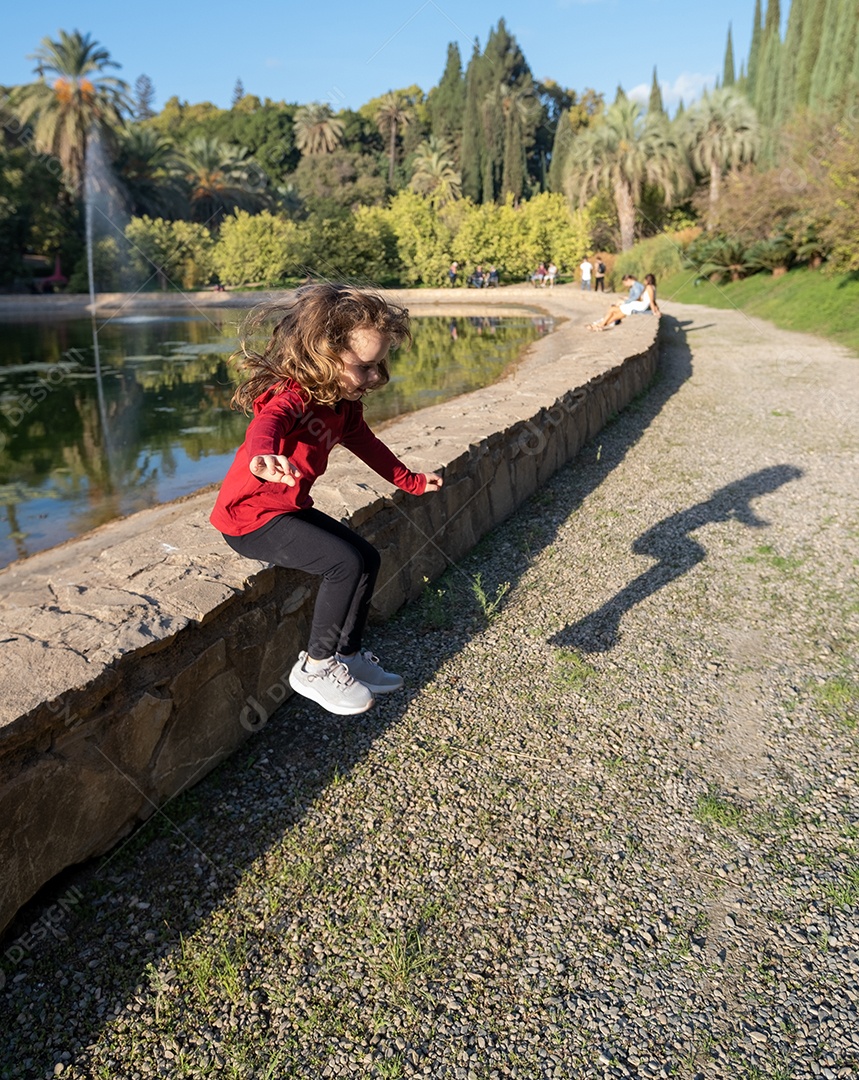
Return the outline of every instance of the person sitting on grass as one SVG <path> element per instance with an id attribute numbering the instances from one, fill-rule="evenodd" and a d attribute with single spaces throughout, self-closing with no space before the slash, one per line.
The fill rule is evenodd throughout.
<path id="1" fill-rule="evenodd" d="M 623 283 L 629 287 L 629 295 L 627 301 L 612 306 L 602 320 L 587 325 L 588 329 L 601 331 L 620 322 L 629 315 L 641 314 L 649 312 L 659 317 L 661 313 L 656 302 L 656 280 L 653 274 L 646 274 L 644 284 L 637 281 L 633 275 L 624 275 Z"/>

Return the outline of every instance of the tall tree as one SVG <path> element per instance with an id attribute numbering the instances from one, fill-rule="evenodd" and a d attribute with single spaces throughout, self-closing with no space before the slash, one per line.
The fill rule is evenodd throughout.
<path id="1" fill-rule="evenodd" d="M 106 69 L 121 66 L 111 59 L 108 51 L 77 30 L 69 34 L 61 29 L 58 42 L 45 37 L 36 52 L 29 58 L 36 61 L 37 82 L 15 88 L 11 97 L 11 106 L 19 119 L 32 124 L 36 149 L 56 156 L 60 162 L 67 188 L 73 192 L 79 191 L 83 179 L 88 141 L 92 133 L 109 137 L 122 126 L 124 114 L 131 111 L 127 83 L 105 73 Z"/>
<path id="2" fill-rule="evenodd" d="M 763 32 L 762 19 L 761 0 L 755 0 L 752 34 L 747 66 L 746 85 L 746 91 L 751 99 L 755 100 L 756 83 Z"/>
<path id="3" fill-rule="evenodd" d="M 233 91 L 231 104 L 234 107 L 240 102 L 245 95 L 244 85 L 241 78 L 237 78 Z"/>
<path id="4" fill-rule="evenodd" d="M 648 108 L 648 112 L 652 112 L 655 114 L 665 115 L 665 112 L 661 90 L 658 79 L 656 66 L 654 65 Z"/>
<path id="5" fill-rule="evenodd" d="M 461 168 L 463 188 L 463 194 L 478 203 L 481 199 L 483 188 L 481 151 L 482 137 L 482 121 L 481 117 L 482 99 L 485 89 L 485 81 L 483 71 L 485 64 L 477 41 L 475 41 L 473 51 L 465 76 L 465 99 L 461 151 Z"/>
<path id="6" fill-rule="evenodd" d="M 724 87 L 705 95 L 684 113 L 681 124 L 681 137 L 689 152 L 695 170 L 707 176 L 709 181 L 709 206 L 707 223 L 709 229 L 715 225 L 722 178 L 728 169 L 753 160 L 758 149 L 760 138 L 758 120 L 749 100 L 734 88 Z"/>
<path id="7" fill-rule="evenodd" d="M 795 103 L 797 107 L 808 105 L 810 101 L 812 78 L 819 53 L 827 4 L 827 0 L 805 0 L 806 10 L 803 16 L 801 38 L 797 59 L 795 89 Z"/>
<path id="8" fill-rule="evenodd" d="M 461 137 L 465 105 L 465 84 L 459 48 L 456 43 L 449 43 L 448 48 L 446 66 L 439 84 L 430 91 L 427 103 L 431 132 L 437 139 L 447 140 L 453 149 L 456 141 Z"/>
<path id="9" fill-rule="evenodd" d="M 807 0 L 792 0 L 778 75 L 777 102 L 775 120 L 779 128 L 792 114 L 795 106 L 798 63 L 803 31 L 803 26 L 808 6 Z"/>
<path id="10" fill-rule="evenodd" d="M 734 55 L 732 39 L 732 31 L 730 23 L 729 24 L 725 54 L 723 66 L 722 85 L 725 88 L 732 87 L 736 82 L 735 76 Z"/>
<path id="11" fill-rule="evenodd" d="M 514 187 L 520 186 L 514 176 L 520 167 L 514 164 L 533 144 L 541 110 L 536 95 L 533 77 L 520 46 L 509 32 L 503 17 L 490 33 L 480 67 L 482 89 L 481 110 L 482 127 L 481 156 L 482 202 L 490 202 L 500 197 L 504 190 L 505 157 L 508 163 L 508 181 Z M 507 139 L 513 140 L 515 146 L 508 151 Z M 518 110 L 517 115 L 511 116 L 511 108 Z"/>
<path id="12" fill-rule="evenodd" d="M 764 33 L 768 35 L 772 33 L 780 34 L 780 0 L 768 0 L 764 29 Z"/>
<path id="13" fill-rule="evenodd" d="M 829 103 L 829 89 L 839 47 L 845 47 L 845 43 L 838 41 L 838 29 L 842 6 L 839 0 L 826 0 L 818 54 L 814 65 L 809 93 L 809 105 L 814 109 L 820 109 Z"/>
<path id="14" fill-rule="evenodd" d="M 665 201 L 669 202 L 688 180 L 688 167 L 684 156 L 664 116 L 643 116 L 640 105 L 634 101 L 627 100 L 614 103 L 598 126 L 585 132 L 576 139 L 568 161 L 567 191 L 572 201 L 577 203 L 604 187 L 610 191 L 617 210 L 621 236 L 621 246 L 624 251 L 632 247 L 635 239 L 635 219 L 645 183 L 661 188 Z"/>
<path id="15" fill-rule="evenodd" d="M 376 122 L 380 132 L 388 141 L 389 170 L 388 175 L 388 184 L 391 189 L 394 185 L 394 174 L 397 158 L 397 135 L 415 119 L 414 102 L 402 93 L 392 91 L 383 96 L 376 112 Z"/>
<path id="16" fill-rule="evenodd" d="M 316 156 L 331 153 L 341 144 L 343 135 L 343 123 L 333 115 L 331 107 L 327 104 L 315 102 L 300 107 L 296 112 L 294 124 L 296 145 L 303 155 Z"/>
<path id="17" fill-rule="evenodd" d="M 146 74 L 142 74 L 136 79 L 134 88 L 135 96 L 135 102 L 133 110 L 134 118 L 139 121 L 147 120 L 156 115 L 153 107 L 155 95 L 155 89 L 152 81 Z"/>
<path id="18" fill-rule="evenodd" d="M 842 0 L 838 5 L 838 15 L 835 28 L 835 46 L 823 98 L 825 105 L 838 107 L 845 104 L 855 56 L 859 42 L 859 5 L 853 0 Z"/>

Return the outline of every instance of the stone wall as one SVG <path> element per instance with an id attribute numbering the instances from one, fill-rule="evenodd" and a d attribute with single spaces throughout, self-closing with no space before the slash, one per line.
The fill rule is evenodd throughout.
<path id="1" fill-rule="evenodd" d="M 3 643 L 6 691 L 0 725 L 0 851 L 4 868 L 0 891 L 0 931 L 39 888 L 62 869 L 107 850 L 177 793 L 194 784 L 252 734 L 289 695 L 287 673 L 305 639 L 316 586 L 312 578 L 241 559 L 228 548 L 206 520 L 214 497 L 211 491 L 113 523 L 77 540 L 19 563 L 0 573 L 0 639 Z M 581 299 L 558 288 L 540 304 L 565 323 L 532 347 L 514 373 L 494 386 L 387 424 L 383 438 L 416 471 L 444 470 L 445 485 L 440 493 L 414 499 L 391 487 L 339 449 L 315 498 L 321 510 L 350 522 L 379 548 L 384 559 L 373 607 L 376 619 L 390 615 L 518 507 L 652 380 L 657 364 L 656 322 L 633 318 L 609 336 L 581 331 Z M 463 299 L 451 293 L 422 295 L 423 314 L 459 313 Z M 533 304 L 533 293 L 502 289 L 490 302 Z"/>

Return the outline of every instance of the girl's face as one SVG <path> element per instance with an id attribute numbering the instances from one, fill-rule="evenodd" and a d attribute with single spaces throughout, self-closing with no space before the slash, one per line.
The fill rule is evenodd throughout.
<path id="1" fill-rule="evenodd" d="M 387 336 L 370 327 L 360 327 L 350 335 L 348 347 L 341 353 L 342 369 L 338 380 L 342 399 L 356 401 L 383 381 L 380 366 L 387 358 L 390 347 L 390 342 Z"/>

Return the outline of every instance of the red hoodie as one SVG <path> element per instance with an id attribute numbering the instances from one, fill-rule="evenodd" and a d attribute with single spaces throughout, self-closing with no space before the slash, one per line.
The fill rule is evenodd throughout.
<path id="1" fill-rule="evenodd" d="M 254 416 L 219 493 L 209 521 L 222 533 L 231 536 L 245 535 L 257 529 L 274 516 L 313 506 L 310 489 L 315 480 L 325 472 L 331 448 L 340 442 L 385 479 L 411 494 L 422 495 L 426 487 L 425 475 L 412 473 L 372 432 L 364 420 L 362 402 L 342 400 L 333 407 L 305 402 L 296 383 L 289 381 L 268 390 L 254 401 Z M 301 473 L 295 486 L 262 480 L 250 472 L 250 460 L 259 455 L 284 455 Z"/>

